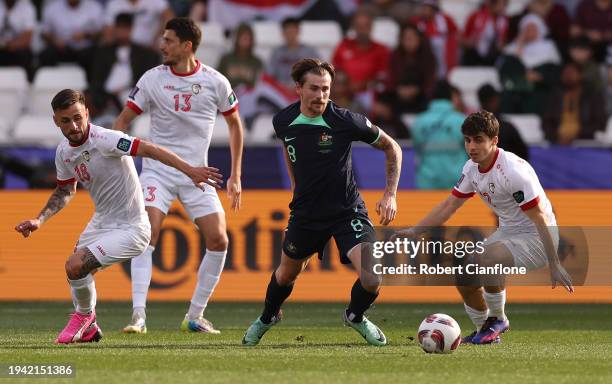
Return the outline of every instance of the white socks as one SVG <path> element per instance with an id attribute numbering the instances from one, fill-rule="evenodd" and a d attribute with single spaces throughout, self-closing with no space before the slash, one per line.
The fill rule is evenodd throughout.
<path id="1" fill-rule="evenodd" d="M 489 316 L 496 317 L 500 320 L 505 320 L 506 316 L 504 311 L 506 299 L 506 293 L 505 289 L 498 293 L 492 293 L 484 292 L 484 299 L 489 309 Z"/>
<path id="2" fill-rule="evenodd" d="M 96 296 L 95 283 L 91 274 L 88 274 L 87 276 L 81 279 L 73 280 L 67 279 L 71 287 L 71 294 L 76 311 L 82 314 L 87 314 L 95 309 L 96 301 Z"/>
<path id="3" fill-rule="evenodd" d="M 479 331 L 487 318 L 489 315 L 489 310 L 480 311 L 471 307 L 464 303 L 465 310 L 468 315 L 476 327 L 476 330 Z"/>
<path id="4" fill-rule="evenodd" d="M 133 314 L 146 319 L 145 309 L 147 296 L 152 274 L 152 254 L 155 248 L 155 247 L 149 245 L 142 254 L 132 259 L 131 260 L 132 297 L 133 301 Z"/>
<path id="5" fill-rule="evenodd" d="M 188 313 L 188 317 L 190 320 L 194 320 L 202 316 L 210 297 L 212 294 L 220 278 L 225 262 L 227 251 L 212 251 L 207 249 L 198 271 L 198 282 L 192 298 Z"/>

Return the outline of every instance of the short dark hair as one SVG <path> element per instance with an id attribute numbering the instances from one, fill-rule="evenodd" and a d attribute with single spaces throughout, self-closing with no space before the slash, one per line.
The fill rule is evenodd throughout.
<path id="1" fill-rule="evenodd" d="M 299 26 L 300 22 L 300 20 L 296 18 L 292 17 L 288 17 L 283 20 L 281 25 L 283 29 L 289 26 Z"/>
<path id="2" fill-rule="evenodd" d="M 198 26 L 192 19 L 184 17 L 178 17 L 170 20 L 165 24 L 165 29 L 174 31 L 177 36 L 181 42 L 190 41 L 192 44 L 192 51 L 195 53 L 199 47 L 202 37 L 200 28 Z"/>
<path id="3" fill-rule="evenodd" d="M 85 105 L 85 98 L 82 92 L 77 90 L 69 89 L 64 89 L 56 94 L 52 100 L 51 105 L 54 112 L 58 110 L 63 110 L 68 108 L 72 105 L 76 103 L 80 103 Z"/>
<path id="4" fill-rule="evenodd" d="M 453 90 L 451 85 L 448 81 L 444 80 L 440 80 L 434 85 L 434 89 L 432 93 L 432 100 L 440 99 L 451 100 Z"/>
<path id="5" fill-rule="evenodd" d="M 485 106 L 489 104 L 494 98 L 499 96 L 500 94 L 490 83 L 486 83 L 478 89 L 477 93 L 479 102 L 481 106 Z"/>
<path id="6" fill-rule="evenodd" d="M 471 114 L 464 120 L 461 128 L 462 134 L 466 136 L 476 136 L 481 133 L 483 133 L 491 139 L 499 135 L 499 123 L 496 117 L 492 113 L 482 110 Z"/>
<path id="7" fill-rule="evenodd" d="M 316 58 L 304 58 L 295 63 L 292 67 L 291 76 L 293 80 L 303 86 L 305 76 L 307 73 L 311 73 L 323 76 L 325 75 L 325 72 L 329 73 L 332 82 L 335 76 L 335 70 L 332 64 L 329 63 Z"/>
<path id="8" fill-rule="evenodd" d="M 133 21 L 134 17 L 133 14 L 129 13 L 120 13 L 115 17 L 114 24 L 115 26 L 119 26 L 132 27 L 133 25 Z"/>

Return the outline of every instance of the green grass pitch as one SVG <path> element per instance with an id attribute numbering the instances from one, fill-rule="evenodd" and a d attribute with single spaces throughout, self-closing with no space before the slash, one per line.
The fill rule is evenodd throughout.
<path id="1" fill-rule="evenodd" d="M 187 334 L 178 330 L 188 303 L 150 303 L 147 335 L 124 335 L 119 332 L 131 315 L 130 303 L 98 302 L 98 321 L 106 336 L 100 343 L 55 346 L 53 340 L 66 321 L 71 307 L 68 303 L 0 302 L 0 363 L 73 363 L 76 367 L 77 379 L 55 379 L 54 382 L 121 383 L 285 383 L 491 383 L 612 383 L 612 305 L 507 305 L 511 328 L 500 345 L 474 346 L 462 345 L 453 355 L 430 355 L 423 353 L 414 339 L 419 322 L 429 313 L 447 313 L 459 321 L 464 335 L 471 331 L 470 323 L 460 304 L 378 304 L 369 312 L 369 316 L 387 335 L 390 345 L 380 348 L 368 346 L 352 329 L 342 326 L 341 315 L 344 304 L 289 303 L 284 306 L 285 319 L 265 335 L 260 345 L 254 348 L 242 347 L 240 342 L 245 329 L 259 313 L 262 304 L 244 303 L 212 303 L 207 310 L 206 316 L 222 331 L 221 335 Z M 0 382 L 16 383 L 21 380 L 0 378 Z M 52 382 L 46 379 L 35 379 L 35 383 Z"/>

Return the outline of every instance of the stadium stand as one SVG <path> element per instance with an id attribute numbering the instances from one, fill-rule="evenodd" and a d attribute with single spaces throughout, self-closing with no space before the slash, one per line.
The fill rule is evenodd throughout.
<path id="1" fill-rule="evenodd" d="M 256 21 L 251 24 L 255 37 L 255 55 L 265 62 L 269 62 L 271 56 L 274 49 L 284 43 L 282 36 L 282 32 L 280 24 L 274 21 Z"/>
<path id="2" fill-rule="evenodd" d="M 506 118 L 516 127 L 524 141 L 529 145 L 544 143 L 544 133 L 541 127 L 541 120 L 539 116 L 530 114 L 505 114 L 504 117 Z"/>
<path id="3" fill-rule="evenodd" d="M 14 122 L 17 117 L 22 113 L 26 99 L 29 86 L 25 69 L 21 67 L 6 67 L 4 68 L 0 68 L 0 104 L 3 108 L 0 108 L 0 117 L 4 119 L 7 124 Z"/>
<path id="4" fill-rule="evenodd" d="M 450 83 L 458 88 L 462 91 L 463 98 L 468 107 L 476 109 L 480 106 L 479 105 L 477 94 L 478 89 L 484 84 L 489 83 L 497 89 L 500 89 L 500 84 L 498 72 L 494 67 L 454 67 L 449 74 L 449 79 Z"/>
<path id="5" fill-rule="evenodd" d="M 222 115 L 218 114 L 216 118 L 211 140 L 211 145 L 217 145 L 221 144 L 226 145 L 229 141 L 229 130 L 226 122 Z"/>
<path id="6" fill-rule="evenodd" d="M 228 51 L 228 41 L 225 37 L 223 29 L 219 24 L 204 22 L 199 25 L 202 31 L 202 40 L 199 48 L 196 54 L 197 58 L 202 62 L 207 65 L 215 67 L 217 66 L 222 55 Z"/>
<path id="7" fill-rule="evenodd" d="M 398 24 L 393 19 L 387 18 L 376 18 L 373 24 L 372 39 L 376 41 L 385 45 L 391 49 L 395 48 L 398 45 L 400 28 Z"/>
<path id="8" fill-rule="evenodd" d="M 327 61 L 331 60 L 332 55 L 335 48 L 342 39 L 343 35 L 340 27 L 337 22 L 331 21 L 303 21 L 300 25 L 300 42 L 307 45 L 313 46 L 320 54 L 322 59 Z"/>
<path id="9" fill-rule="evenodd" d="M 246 141 L 250 144 L 266 144 L 270 143 L 274 134 L 273 126 L 272 121 L 273 116 L 269 114 L 260 114 L 254 121 L 250 132 L 246 135 Z"/>
<path id="10" fill-rule="evenodd" d="M 28 115 L 21 118 L 17 122 L 12 136 L 14 144 L 23 145 L 29 145 L 43 147 L 52 148 L 58 145 L 64 137 L 58 127 L 54 123 L 50 116 L 38 116 Z M 50 104 L 47 108 L 51 110 Z"/>
<path id="11" fill-rule="evenodd" d="M 8 121 L 4 118 L 0 116 L 0 145 L 6 144 L 10 144 L 12 140 L 9 130 L 10 130 L 10 125 Z"/>
<path id="12" fill-rule="evenodd" d="M 82 90 L 87 89 L 87 83 L 85 71 L 81 67 L 69 65 L 71 66 L 49 67 L 44 67 L 39 69 L 36 73 L 32 87 L 28 104 L 28 112 L 33 115 L 42 116 L 47 116 L 47 120 L 51 114 L 51 110 L 50 103 L 53 97 L 59 90 L 68 88 Z"/>

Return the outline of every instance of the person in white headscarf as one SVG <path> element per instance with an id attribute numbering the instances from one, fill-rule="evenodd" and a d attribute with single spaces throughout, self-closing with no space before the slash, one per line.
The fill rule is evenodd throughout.
<path id="1" fill-rule="evenodd" d="M 500 76 L 504 90 L 503 104 L 502 110 L 507 113 L 541 113 L 546 97 L 554 87 L 559 75 L 559 67 L 561 63 L 561 58 L 554 42 L 547 38 L 548 28 L 540 16 L 532 13 L 524 17 L 519 24 L 519 33 L 517 38 L 504 49 L 504 56 L 500 61 Z"/>
<path id="2" fill-rule="evenodd" d="M 547 38 L 548 32 L 548 28 L 540 16 L 532 13 L 523 18 L 519 25 L 519 35 L 514 41 L 505 48 L 505 53 L 519 58 L 526 68 L 530 69 L 548 63 L 561 64 L 561 59 L 559 53 L 553 41 Z"/>

